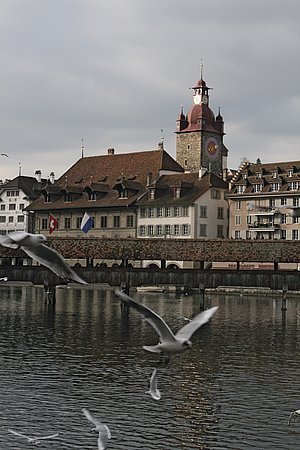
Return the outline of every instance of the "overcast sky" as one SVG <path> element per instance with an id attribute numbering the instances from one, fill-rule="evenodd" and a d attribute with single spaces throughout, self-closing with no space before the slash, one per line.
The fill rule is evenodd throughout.
<path id="1" fill-rule="evenodd" d="M 57 178 L 80 158 L 82 138 L 85 156 L 106 154 L 107 148 L 114 147 L 116 152 L 130 152 L 156 149 L 163 129 L 165 149 L 175 158 L 175 126 L 181 103 L 187 113 L 192 105 L 192 92 L 189 88 L 199 80 L 201 59 L 204 65 L 203 77 L 210 88 L 210 105 L 216 115 L 220 105 L 225 124 L 224 142 L 229 150 L 228 167 L 237 168 L 243 157 L 255 162 L 258 157 L 264 162 L 300 160 L 300 73 L 300 1 L 294 0 L 140 0 L 0 0 L 0 139 L 1 153 L 6 153 L 9 157 L 0 156 L 0 179 L 13 178 L 18 175 L 20 167 L 23 175 L 33 176 L 38 168 L 45 179 L 52 170 Z"/>

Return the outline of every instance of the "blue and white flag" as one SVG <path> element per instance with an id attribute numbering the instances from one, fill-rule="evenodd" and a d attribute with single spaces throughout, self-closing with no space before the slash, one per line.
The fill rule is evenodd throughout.
<path id="1" fill-rule="evenodd" d="M 89 233 L 88 232 L 92 227 L 94 223 L 94 221 L 92 217 L 90 217 L 85 211 L 83 218 L 82 217 L 81 228 L 80 226 L 81 230 L 85 233 Z"/>

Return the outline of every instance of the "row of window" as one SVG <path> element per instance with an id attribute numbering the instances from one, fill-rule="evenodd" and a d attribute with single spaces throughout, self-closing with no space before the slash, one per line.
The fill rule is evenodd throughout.
<path id="1" fill-rule="evenodd" d="M 274 233 L 270 233 L 256 232 L 255 237 L 250 231 L 246 231 L 246 239 L 252 239 L 253 237 L 256 239 L 278 239 L 278 235 L 274 235 Z M 291 230 L 290 238 L 293 240 L 299 240 L 300 236 L 300 232 L 296 229 L 297 230 Z M 280 233 L 279 238 L 282 239 L 286 240 L 288 235 L 288 234 L 287 230 L 282 229 L 284 230 L 280 230 Z M 234 238 L 237 239 L 241 239 L 242 237 L 241 232 L 240 230 L 236 230 L 234 234 Z"/>
<path id="2" fill-rule="evenodd" d="M 183 207 L 177 206 L 179 207 L 151 207 L 147 208 L 145 207 L 141 207 L 139 212 L 140 216 L 140 218 L 144 218 L 165 217 L 188 217 L 189 215 L 189 210 L 188 206 L 181 206 Z"/>
<path id="3" fill-rule="evenodd" d="M 99 228 L 110 228 L 108 227 L 117 228 L 121 228 L 121 218 L 118 214 L 112 217 L 112 221 L 110 224 L 107 216 L 101 216 L 100 219 Z M 134 215 L 126 215 L 126 228 L 134 228 Z M 71 218 L 66 216 L 63 220 L 64 229 L 71 229 Z M 41 221 L 41 230 L 45 230 L 49 228 L 49 223 L 48 218 L 42 218 Z M 81 228 L 82 217 L 76 217 L 76 230 Z M 97 228 L 95 222 L 91 228 Z M 91 218 L 95 221 L 94 217 Z"/>
<path id="4" fill-rule="evenodd" d="M 9 197 L 18 197 L 19 195 L 19 190 L 9 190 L 7 191 L 6 192 L 6 196 Z"/>
<path id="5" fill-rule="evenodd" d="M 288 220 L 287 219 L 288 215 L 284 214 L 280 214 L 280 221 L 275 222 L 273 218 L 267 219 L 263 217 L 258 216 L 247 216 L 246 219 L 247 224 L 258 223 L 256 224 L 263 223 L 267 223 L 270 225 L 279 224 L 288 224 Z M 235 225 L 239 226 L 241 223 L 242 216 L 239 215 L 235 215 Z M 291 217 L 290 224 L 296 224 L 300 223 L 299 217 Z"/>
<path id="6" fill-rule="evenodd" d="M 17 210 L 17 206 L 16 203 L 10 203 L 8 206 L 8 210 L 11 211 Z M 0 205 L 0 210 L 3 211 L 5 211 L 7 205 L 3 204 Z M 19 205 L 19 209 L 21 212 L 24 208 L 26 206 L 22 203 L 20 203 Z"/>
<path id="7" fill-rule="evenodd" d="M 190 236 L 190 232 L 191 232 L 189 224 L 176 224 L 172 225 L 140 225 L 138 231 L 138 235 L 142 237 L 144 236 L 152 237 L 157 236 L 155 237 L 182 236 Z M 207 237 L 207 224 L 200 224 L 199 231 L 199 237 Z M 224 230 L 222 225 L 217 225 L 217 237 L 224 238 Z"/>
<path id="8" fill-rule="evenodd" d="M 0 223 L 14 223 L 16 219 L 15 216 L 0 216 Z M 24 219 L 24 215 L 18 215 L 17 218 L 17 222 L 20 223 L 24 222 L 25 218 Z"/>

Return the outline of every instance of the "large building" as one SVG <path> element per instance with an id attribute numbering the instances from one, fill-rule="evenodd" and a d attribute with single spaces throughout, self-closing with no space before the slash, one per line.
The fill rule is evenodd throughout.
<path id="1" fill-rule="evenodd" d="M 230 237 L 236 239 L 291 239 L 296 240 L 300 239 L 300 161 L 282 162 L 262 164 L 259 159 L 256 163 L 244 162 L 233 179 L 231 189 L 228 196 L 230 223 L 229 222 Z"/>

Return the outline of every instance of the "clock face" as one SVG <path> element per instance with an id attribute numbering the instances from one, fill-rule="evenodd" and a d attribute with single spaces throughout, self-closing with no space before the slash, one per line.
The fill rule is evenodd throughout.
<path id="1" fill-rule="evenodd" d="M 205 104 L 209 103 L 208 102 L 208 99 L 206 95 L 203 95 L 202 99 L 202 103 Z"/>
<path id="2" fill-rule="evenodd" d="M 200 104 L 201 100 L 201 99 L 200 95 L 195 95 L 194 98 L 194 104 L 198 104 L 196 105 Z"/>
<path id="3" fill-rule="evenodd" d="M 205 148 L 208 155 L 212 158 L 213 158 L 217 157 L 219 150 L 219 144 L 216 138 L 212 137 L 210 137 L 206 139 L 205 144 Z"/>

